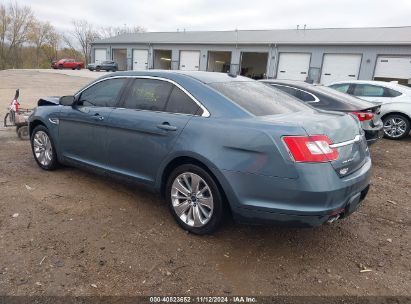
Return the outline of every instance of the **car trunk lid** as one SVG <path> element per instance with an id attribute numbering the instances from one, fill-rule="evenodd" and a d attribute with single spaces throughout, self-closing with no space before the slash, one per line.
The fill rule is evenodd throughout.
<path id="1" fill-rule="evenodd" d="M 301 125 L 310 136 L 319 135 L 327 135 L 332 142 L 331 148 L 337 149 L 339 155 L 337 159 L 329 162 L 340 177 L 345 176 L 356 171 L 364 164 L 369 153 L 367 145 L 360 126 L 358 120 L 353 116 L 340 113 L 328 112 L 321 112 L 308 118 L 304 118 L 304 115 L 298 115 L 297 119 L 299 120 Z"/>

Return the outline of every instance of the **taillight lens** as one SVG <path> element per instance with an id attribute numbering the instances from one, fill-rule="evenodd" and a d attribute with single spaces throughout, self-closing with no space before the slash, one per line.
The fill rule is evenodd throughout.
<path id="1" fill-rule="evenodd" d="M 338 159 L 339 154 L 337 149 L 330 147 L 332 141 L 325 135 L 316 135 L 314 136 L 287 136 L 283 137 L 283 139 L 290 152 L 292 156 L 296 162 L 324 162 L 333 161 Z"/>
<path id="2" fill-rule="evenodd" d="M 372 120 L 374 116 L 374 114 L 373 113 L 363 112 L 351 112 L 351 114 L 355 115 L 359 120 L 360 121 L 365 121 Z"/>

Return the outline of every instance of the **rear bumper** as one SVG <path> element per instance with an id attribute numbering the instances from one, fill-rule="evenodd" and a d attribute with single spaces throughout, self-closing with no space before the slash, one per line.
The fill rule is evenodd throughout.
<path id="1" fill-rule="evenodd" d="M 382 127 L 381 128 L 374 130 L 364 130 L 366 139 L 369 146 L 376 142 L 378 140 L 382 138 L 384 134 L 384 131 Z"/>
<path id="2" fill-rule="evenodd" d="M 260 224 L 277 224 L 295 227 L 314 227 L 325 223 L 337 214 L 345 217 L 352 213 L 366 196 L 369 188 L 371 169 L 371 160 L 369 157 L 365 164 L 359 170 L 343 178 L 339 178 L 333 169 L 328 170 L 329 163 L 321 164 L 325 168 L 317 167 L 308 174 L 307 178 L 289 179 L 271 177 L 235 172 L 225 172 L 225 177 L 230 183 L 235 197 L 229 197 L 234 218 L 240 222 Z"/>

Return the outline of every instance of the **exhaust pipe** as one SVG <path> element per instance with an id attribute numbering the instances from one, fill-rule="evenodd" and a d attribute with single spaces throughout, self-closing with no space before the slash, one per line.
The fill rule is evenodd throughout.
<path id="1" fill-rule="evenodd" d="M 336 221 L 340 218 L 340 214 L 337 214 L 337 215 L 330 217 L 327 221 L 328 224 L 330 224 Z"/>

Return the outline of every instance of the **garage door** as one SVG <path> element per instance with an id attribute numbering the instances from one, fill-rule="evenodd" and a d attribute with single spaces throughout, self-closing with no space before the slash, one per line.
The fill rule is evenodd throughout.
<path id="1" fill-rule="evenodd" d="M 327 85 L 333 82 L 337 81 L 350 80 L 354 80 L 358 79 L 358 75 L 360 67 L 361 61 L 361 55 L 351 54 L 325 54 L 324 56 L 322 69 L 321 74 L 321 84 Z"/>
<path id="2" fill-rule="evenodd" d="M 300 80 L 304 81 L 307 77 L 310 63 L 311 54 L 297 53 L 280 53 L 279 58 L 278 70 L 277 75 L 277 79 L 283 79 Z"/>
<path id="3" fill-rule="evenodd" d="M 186 71 L 195 70 L 199 70 L 200 55 L 200 51 L 181 51 L 180 54 L 180 64 L 179 69 L 182 70 L 188 70 Z"/>
<path id="4" fill-rule="evenodd" d="M 147 70 L 148 68 L 148 50 L 133 50 L 133 70 Z"/>
<path id="5" fill-rule="evenodd" d="M 106 49 L 95 49 L 95 63 L 100 63 L 107 60 L 106 53 Z"/>
<path id="6" fill-rule="evenodd" d="M 379 78 L 400 79 L 404 79 L 406 80 L 411 79 L 411 57 L 396 57 L 380 56 L 377 58 L 377 62 L 374 75 L 374 78 Z"/>

